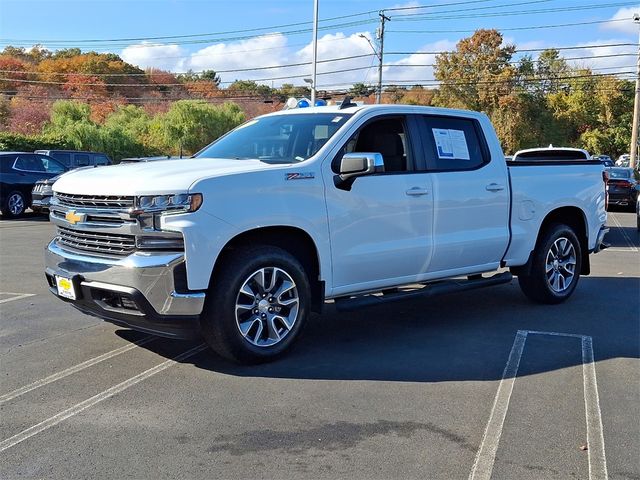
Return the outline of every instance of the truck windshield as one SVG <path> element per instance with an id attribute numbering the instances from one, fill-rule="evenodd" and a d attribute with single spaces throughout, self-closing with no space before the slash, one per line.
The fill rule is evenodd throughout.
<path id="1" fill-rule="evenodd" d="M 235 159 L 256 159 L 269 163 L 294 163 L 306 160 L 315 154 L 337 131 L 347 121 L 351 114 L 335 113 L 318 113 L 277 115 L 254 119 L 242 125 L 198 152 L 194 157 L 201 157 Z"/>

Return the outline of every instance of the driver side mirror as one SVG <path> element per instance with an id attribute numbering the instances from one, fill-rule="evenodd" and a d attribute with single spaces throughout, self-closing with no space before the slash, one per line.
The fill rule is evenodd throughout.
<path id="1" fill-rule="evenodd" d="M 334 176 L 334 183 L 337 188 L 349 191 L 353 183 L 357 177 L 368 175 L 376 173 L 384 172 L 384 162 L 381 154 L 372 152 L 345 153 L 340 160 L 339 167 L 339 174 Z"/>

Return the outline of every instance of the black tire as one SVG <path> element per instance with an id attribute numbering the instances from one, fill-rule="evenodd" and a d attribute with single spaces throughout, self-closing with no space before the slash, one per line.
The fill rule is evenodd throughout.
<path id="1" fill-rule="evenodd" d="M 15 190 L 6 195 L 5 200 L 1 208 L 2 217 L 11 219 L 20 217 L 24 214 L 27 207 L 27 201 L 25 197 L 22 192 Z"/>
<path id="2" fill-rule="evenodd" d="M 201 326 L 204 337 L 209 346 L 220 355 L 235 362 L 246 364 L 262 363 L 274 360 L 289 350 L 302 331 L 311 306 L 311 290 L 307 275 L 301 263 L 293 256 L 281 248 L 269 246 L 239 248 L 223 261 L 212 280 L 201 317 Z M 252 296 L 240 293 L 240 289 L 252 278 L 253 274 L 265 268 L 269 279 L 277 273 L 269 274 L 277 269 L 280 276 L 284 271 L 295 284 L 293 292 L 287 295 L 298 296 L 297 313 L 290 329 L 285 331 L 284 323 L 280 322 L 276 325 L 271 319 L 275 314 L 262 313 L 254 314 L 258 309 L 240 312 L 239 318 L 245 318 L 244 326 L 248 323 L 252 325 L 247 331 L 247 337 L 254 336 L 253 340 L 266 343 L 262 345 L 257 345 L 243 335 L 240 330 L 241 320 L 236 320 L 236 303 L 258 302 Z M 285 312 L 288 307 L 280 307 L 279 297 L 270 303 L 269 296 L 264 300 L 269 302 L 259 307 L 264 309 L 269 305 L 277 305 L 278 312 Z M 272 340 L 271 331 L 278 331 L 278 324 L 283 338 L 272 345 L 266 344 Z M 256 331 L 270 328 L 271 329 L 263 333 L 268 338 L 264 339 Z M 275 291 L 279 289 L 276 284 L 270 291 Z M 285 282 L 278 279 L 280 286 Z M 256 290 L 257 283 L 251 283 Z M 270 320 L 261 318 L 268 315 Z M 252 331 L 254 323 L 257 327 Z"/>
<path id="3" fill-rule="evenodd" d="M 529 274 L 519 275 L 518 280 L 521 289 L 528 298 L 538 303 L 549 304 L 558 304 L 570 297 L 574 291 L 580 277 L 582 252 L 580 243 L 572 228 L 564 224 L 552 224 L 546 228 L 538 242 L 532 256 L 532 262 Z M 551 271 L 547 274 L 547 267 L 548 261 L 554 258 L 554 253 L 558 245 L 566 245 L 560 239 L 566 239 L 573 249 L 574 264 L 573 275 L 567 286 L 565 280 L 561 283 L 559 277 L 565 278 L 568 274 L 569 259 L 554 262 Z M 559 281 L 554 288 L 555 279 Z M 571 251 L 567 245 L 564 249 Z M 558 255 L 562 258 L 562 251 Z"/>

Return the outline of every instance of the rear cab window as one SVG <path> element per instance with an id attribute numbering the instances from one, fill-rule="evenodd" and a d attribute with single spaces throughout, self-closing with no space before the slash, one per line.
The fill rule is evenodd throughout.
<path id="1" fill-rule="evenodd" d="M 428 171 L 458 171 L 475 170 L 490 162 L 490 154 L 480 126 L 477 120 L 468 118 L 430 115 L 422 115 L 419 120 L 419 127 L 420 135 L 423 145 L 427 167 Z"/>

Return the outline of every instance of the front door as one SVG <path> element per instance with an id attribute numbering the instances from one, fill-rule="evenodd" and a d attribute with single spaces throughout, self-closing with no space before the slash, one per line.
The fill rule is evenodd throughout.
<path id="1" fill-rule="evenodd" d="M 334 186 L 332 178 L 336 170 L 336 160 L 332 170 L 325 168 L 326 199 L 328 212 L 333 270 L 333 283 L 332 296 L 415 281 L 420 274 L 427 271 L 432 247 L 433 200 L 431 193 L 431 180 L 429 174 L 417 170 L 412 138 L 407 127 L 408 119 L 404 116 L 392 116 L 367 122 L 345 143 L 337 158 L 348 152 L 374 152 L 382 154 L 385 166 L 385 172 L 357 178 L 348 192 Z"/>

